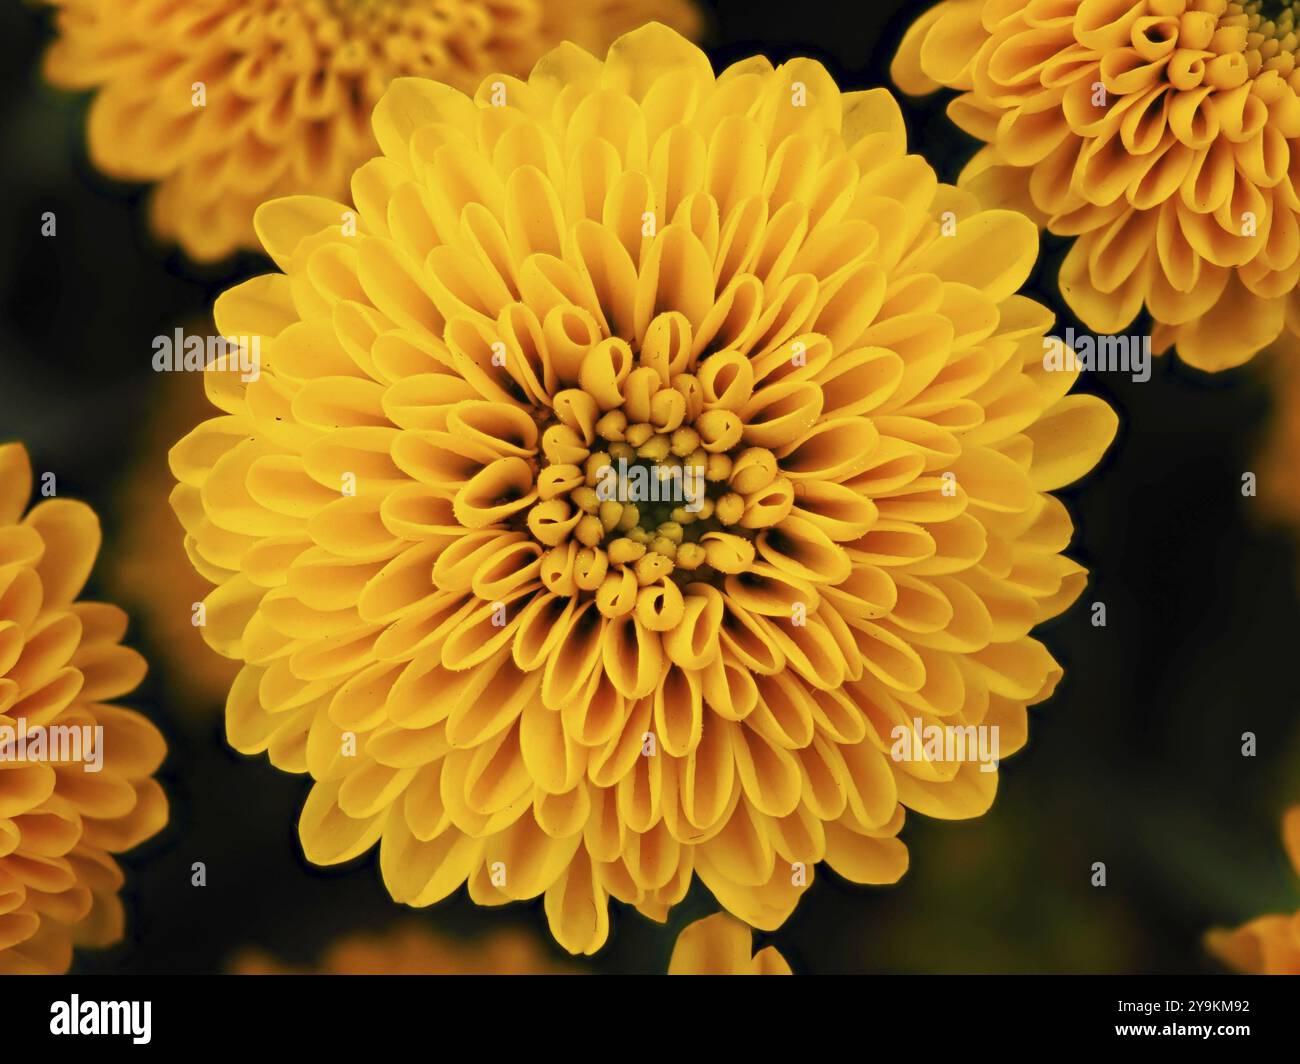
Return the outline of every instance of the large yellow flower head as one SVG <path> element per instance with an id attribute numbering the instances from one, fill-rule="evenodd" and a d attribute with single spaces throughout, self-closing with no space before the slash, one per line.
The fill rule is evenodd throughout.
<path id="1" fill-rule="evenodd" d="M 1288 329 L 1300 333 L 1300 199 L 1295 182 L 1300 132 L 1295 4 L 1214 0 L 1064 0 L 1048 4 L 1010 0 L 944 0 L 912 25 L 894 61 L 893 76 L 903 90 L 917 95 L 944 86 L 962 91 L 948 109 L 955 123 L 985 143 L 958 182 L 990 202 L 1006 203 L 1031 213 L 1054 234 L 1076 238 L 1060 270 L 1063 298 L 1089 328 L 1108 334 L 1123 331 L 1145 305 L 1154 320 L 1157 350 L 1176 344 L 1181 358 L 1202 369 L 1217 370 L 1246 361 Z"/>
<path id="2" fill-rule="evenodd" d="M 691 0 L 184 0 L 47 0 L 58 9 L 58 37 L 45 59 L 48 80 L 66 89 L 97 89 L 88 129 L 90 156 L 104 172 L 118 179 L 159 183 L 150 208 L 154 231 L 200 261 L 218 259 L 239 248 L 257 248 L 251 215 L 267 199 L 301 192 L 343 199 L 353 170 L 376 152 L 368 118 L 390 80 L 403 76 L 431 77 L 470 92 L 492 70 L 524 75 L 541 55 L 564 39 L 601 50 L 618 35 L 654 16 L 692 34 L 700 22 Z"/>
<path id="3" fill-rule="evenodd" d="M 1066 395 L 1077 373 L 1044 369 L 1045 308 L 1015 293 L 1036 258 L 1036 228 L 1014 212 L 984 211 L 907 151 L 902 117 L 887 90 L 843 94 L 817 62 L 750 59 L 715 76 L 702 51 L 657 24 L 617 40 L 603 62 L 568 44 L 545 56 L 526 82 L 489 75 L 474 98 L 424 79 L 396 81 L 373 116 L 382 153 L 354 175 L 357 229 L 339 223 L 343 205 L 301 197 L 264 205 L 257 226 L 282 272 L 248 281 L 217 300 L 218 328 L 263 352 L 260 376 L 210 369 L 208 394 L 223 411 L 172 449 L 176 505 L 194 564 L 219 585 L 207 599 L 206 639 L 245 664 L 227 702 L 231 743 L 315 780 L 299 829 L 311 861 L 345 862 L 379 842 L 382 875 L 397 901 L 427 906 L 464 884 L 482 905 L 543 895 L 553 934 L 570 951 L 593 952 L 606 940 L 610 895 L 662 920 L 697 874 L 729 912 L 764 930 L 784 921 L 822 860 L 855 883 L 892 883 L 904 872 L 903 806 L 944 818 L 979 815 L 994 797 L 994 764 L 921 752 L 910 733 L 948 725 L 999 727 L 1003 755 L 1023 743 L 1026 705 L 1048 697 L 1061 671 L 1029 629 L 1062 611 L 1084 586 L 1085 571 L 1060 555 L 1073 529 L 1053 490 L 1088 471 L 1114 436 L 1116 417 L 1098 398 Z"/>
<path id="4" fill-rule="evenodd" d="M 167 820 L 167 801 L 153 774 L 166 754 L 163 738 L 143 716 L 108 702 L 132 690 L 145 674 L 144 659 L 120 643 L 128 620 L 121 610 L 108 604 L 76 601 L 98 552 L 101 531 L 95 513 L 81 503 L 52 496 L 25 513 L 32 490 L 32 473 L 25 449 L 13 444 L 0 446 L 0 973 L 55 973 L 68 970 L 74 946 L 106 946 L 123 935 L 123 909 L 117 894 L 124 876 L 111 854 L 126 851 L 158 832 Z"/>
<path id="5" fill-rule="evenodd" d="M 1300 975 L 1300 911 L 1290 915 L 1269 915 L 1256 918 L 1233 930 L 1216 929 L 1207 934 L 1206 943 L 1211 952 L 1230 967 L 1247 974 L 1285 974 Z M 1300 804 L 1289 809 L 1283 819 L 1284 844 L 1293 869 L 1300 877 Z"/>

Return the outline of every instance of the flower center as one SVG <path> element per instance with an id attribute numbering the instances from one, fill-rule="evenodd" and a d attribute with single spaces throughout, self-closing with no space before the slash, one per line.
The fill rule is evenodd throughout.
<path id="1" fill-rule="evenodd" d="M 1275 70 L 1284 77 L 1290 75 L 1296 66 L 1297 37 L 1295 29 L 1300 10 L 1300 4 L 1291 0 L 1251 0 L 1245 3 L 1236 2 L 1230 3 L 1221 24 L 1245 27 L 1246 33 L 1244 52 L 1252 78 L 1264 70 Z"/>
<path id="2" fill-rule="evenodd" d="M 479 9 L 468 3 L 413 3 L 408 0 L 262 0 L 247 13 L 247 37 L 254 41 L 265 28 L 267 39 L 285 69 L 295 74 L 314 73 L 322 63 L 339 75 L 350 77 L 385 77 L 411 75 L 435 77 L 442 81 L 459 65 L 478 72 L 484 63 L 479 53 L 488 36 L 487 24 Z M 315 65 L 309 59 L 313 47 L 319 55 Z"/>
<path id="3" fill-rule="evenodd" d="M 1141 63 L 1162 65 L 1169 84 L 1178 91 L 1191 91 L 1204 87 L 1227 93 L 1270 71 L 1288 81 L 1296 68 L 1297 37 L 1295 29 L 1300 11 L 1300 2 L 1280 0 L 1148 0 L 1147 15 L 1133 22 L 1130 41 Z M 1120 82 L 1137 74 L 1115 58 L 1103 61 L 1103 72 L 1109 62 Z"/>
<path id="4" fill-rule="evenodd" d="M 794 486 L 781 472 L 773 450 L 741 443 L 746 428 L 739 413 L 751 396 L 752 381 L 746 361 L 733 353 L 715 354 L 701 363 L 697 373 L 669 374 L 665 367 L 643 364 L 629 371 L 630 353 L 618 351 L 619 341 L 606 341 L 603 352 L 583 364 L 583 388 L 558 393 L 554 409 L 539 415 L 542 455 L 533 465 L 536 500 L 527 510 L 513 513 L 508 522 L 544 546 L 543 580 L 594 592 L 622 586 L 626 592 L 670 577 L 680 583 L 717 582 L 750 569 L 763 536 L 790 513 L 794 502 Z"/>

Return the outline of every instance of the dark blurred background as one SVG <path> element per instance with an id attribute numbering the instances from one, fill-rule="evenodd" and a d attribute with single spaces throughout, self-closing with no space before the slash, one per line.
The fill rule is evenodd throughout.
<path id="1" fill-rule="evenodd" d="M 1087 374 L 1079 387 L 1104 395 L 1121 414 L 1121 436 L 1098 472 L 1064 495 L 1078 528 L 1071 553 L 1093 571 L 1090 587 L 1069 616 L 1039 631 L 1067 671 L 1054 699 L 1032 710 L 1029 745 L 1003 766 L 998 801 L 984 818 L 952 824 L 912 816 L 904 829 L 913 867 L 895 887 L 862 889 L 823 869 L 790 921 L 768 941 L 808 973 L 1217 971 L 1200 944 L 1206 927 L 1298 907 L 1300 891 L 1283 858 L 1277 825 L 1286 802 L 1300 800 L 1300 674 L 1295 667 L 1300 620 L 1295 543 L 1284 530 L 1267 527 L 1240 487 L 1271 416 L 1267 387 L 1250 368 L 1209 378 L 1163 357 L 1147 383 Z M 131 479 L 164 466 L 153 423 L 175 409 L 174 383 L 151 371 L 152 337 L 196 320 L 224 287 L 269 268 L 252 254 L 201 271 L 148 237 L 142 189 L 112 183 L 93 171 L 83 148 L 87 99 L 58 92 L 41 83 L 38 59 L 51 34 L 48 11 L 12 3 L 0 9 L 0 439 L 25 441 L 37 472 L 55 471 L 60 493 L 90 501 L 105 522 L 105 547 L 89 593 L 108 598 L 104 568 L 150 517 L 123 503 Z M 193 692 L 192 642 L 178 656 L 165 628 L 139 619 L 165 572 L 114 596 L 133 612 L 130 640 L 151 660 L 150 677 L 128 701 L 156 721 L 171 745 L 161 776 L 173 806 L 166 832 L 125 858 L 128 937 L 113 950 L 79 953 L 73 970 L 87 972 L 206 972 L 223 970 L 236 948 L 255 945 L 296 964 L 312 960 L 338 935 L 414 918 L 451 937 L 475 937 L 507 924 L 528 928 L 549 944 L 541 902 L 479 910 L 462 893 L 418 915 L 392 905 L 378 875 L 376 851 L 352 865 L 321 871 L 302 859 L 294 825 L 309 784 L 226 748 L 218 705 Z M 776 61 L 804 54 L 823 60 L 845 90 L 881 85 L 904 27 L 926 4 L 805 0 L 796 5 L 724 0 L 712 5 L 707 48 L 717 67 L 761 50 Z M 615 904 L 609 945 L 588 967 L 603 972 L 662 972 L 680 927 L 717 907 L 699 884 L 663 927 Z M 938 98 L 904 102 L 913 148 L 925 152 L 944 180 L 953 180 L 973 146 L 946 121 Z M 1064 246 L 1048 237 L 1030 292 L 1060 309 L 1054 278 Z M 1106 603 L 1108 626 L 1092 627 L 1089 603 Z M 1258 735 L 1258 757 L 1241 757 L 1242 732 Z M 207 887 L 190 886 L 194 861 L 207 864 Z M 1108 886 L 1089 885 L 1096 860 L 1107 865 Z M 57 214 L 57 237 L 40 236 L 45 211 Z"/>

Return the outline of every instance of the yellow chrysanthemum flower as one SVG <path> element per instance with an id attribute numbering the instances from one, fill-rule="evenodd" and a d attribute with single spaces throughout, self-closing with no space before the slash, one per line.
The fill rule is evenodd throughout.
<path id="1" fill-rule="evenodd" d="M 1153 344 L 1159 351 L 1174 345 L 1188 364 L 1215 371 L 1245 362 L 1287 329 L 1300 333 L 1300 199 L 1293 178 L 1300 127 L 1300 70 L 1296 70 L 1296 4 L 1202 0 L 1064 0 L 1046 5 L 1015 0 L 946 0 L 921 16 L 908 32 L 893 63 L 894 80 L 907 92 L 920 95 L 943 86 L 962 92 L 948 107 L 953 122 L 986 144 L 969 163 L 958 183 L 978 193 L 984 202 L 1022 208 L 1054 234 L 1076 238 L 1060 270 L 1063 298 L 1090 329 L 1119 333 L 1146 307 L 1154 320 Z"/>
<path id="2" fill-rule="evenodd" d="M 1291 915 L 1270 915 L 1257 918 L 1234 930 L 1213 929 L 1206 935 L 1206 943 L 1211 952 L 1230 967 L 1247 974 L 1300 975 L 1300 910 Z M 1300 804 L 1289 809 L 1283 818 L 1283 840 L 1292 866 L 1300 877 Z"/>
<path id="3" fill-rule="evenodd" d="M 783 922 L 822 859 L 854 883 L 892 883 L 904 872 L 903 806 L 939 817 L 974 817 L 991 804 L 997 773 L 971 760 L 891 759 L 891 735 L 914 726 L 998 726 L 1004 755 L 1023 744 L 1027 706 L 1050 695 L 1061 670 L 1029 629 L 1064 610 L 1085 584 L 1085 570 L 1060 555 L 1073 531 L 1065 508 L 1047 492 L 1088 472 L 1113 437 L 1117 418 L 1098 398 L 1066 394 L 1077 374 L 1044 369 L 1045 308 L 1015 293 L 1036 258 L 1036 228 L 1015 212 L 985 211 L 907 152 L 903 118 L 887 90 L 843 94 L 817 62 L 748 60 L 715 77 L 702 51 L 654 24 L 616 41 L 604 63 L 569 44 L 544 57 L 526 82 L 492 75 L 473 98 L 427 80 L 396 81 L 373 116 L 382 153 L 354 175 L 358 232 L 339 227 L 340 204 L 299 197 L 261 207 L 257 228 L 283 273 L 252 279 L 217 300 L 218 328 L 264 354 L 259 379 L 210 368 L 208 394 L 223 411 L 173 448 L 174 501 L 194 563 L 213 581 L 204 636 L 217 651 L 245 662 L 227 705 L 230 742 L 316 780 L 299 823 L 308 859 L 332 865 L 380 845 L 380 869 L 396 901 L 428 906 L 465 883 L 481 905 L 544 896 L 553 934 L 569 951 L 593 953 L 606 941 L 610 895 L 662 920 L 697 874 L 730 913 L 763 930 Z"/>
<path id="4" fill-rule="evenodd" d="M 331 947 L 317 967 L 305 969 L 284 964 L 262 950 L 246 950 L 233 961 L 231 971 L 237 975 L 317 974 L 322 975 L 552 975 L 576 974 L 553 963 L 535 940 L 518 931 L 501 931 L 477 941 L 457 941 L 444 938 L 417 924 L 407 924 L 380 934 L 354 934 L 340 940 Z"/>
<path id="5" fill-rule="evenodd" d="M 668 970 L 669 975 L 792 975 L 789 964 L 775 947 L 768 947 L 751 956 L 752 930 L 723 912 L 692 923 L 682 931 L 675 946 Z"/>
<path id="6" fill-rule="evenodd" d="M 345 199 L 352 171 L 377 151 L 368 118 L 390 80 L 406 75 L 432 78 L 471 92 L 485 74 L 499 69 L 520 76 L 562 39 L 600 50 L 620 34 L 654 17 L 693 35 L 700 24 L 691 0 L 185 0 L 47 0 L 57 8 L 57 38 L 47 54 L 44 73 L 55 86 L 96 91 L 88 127 L 89 153 L 97 166 L 115 179 L 159 183 L 150 207 L 153 230 L 163 239 L 178 242 L 195 261 L 216 260 L 240 248 L 258 248 L 251 221 L 255 208 L 269 198 L 301 193 Z"/>
<path id="7" fill-rule="evenodd" d="M 128 618 L 119 608 L 107 604 L 75 601 L 92 568 L 100 543 L 100 527 L 94 512 L 83 503 L 54 497 L 41 502 L 24 515 L 32 490 L 32 471 L 25 449 L 12 443 L 0 447 L 0 973 L 58 973 L 69 969 L 73 946 L 106 946 L 123 937 L 123 909 L 117 894 L 124 877 L 111 854 L 126 851 L 158 832 L 167 821 L 167 801 L 153 774 L 165 756 L 164 739 L 143 716 L 108 702 L 134 689 L 146 671 L 142 657 L 120 644 Z"/>

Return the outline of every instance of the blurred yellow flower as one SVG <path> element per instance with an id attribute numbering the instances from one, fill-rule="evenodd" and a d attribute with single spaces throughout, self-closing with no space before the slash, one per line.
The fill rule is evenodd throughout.
<path id="1" fill-rule="evenodd" d="M 1271 915 L 1259 917 L 1233 930 L 1214 929 L 1207 934 L 1206 943 L 1211 952 L 1230 967 L 1247 974 L 1285 974 L 1300 975 L 1300 910 L 1291 915 Z M 1300 805 L 1290 807 L 1283 819 L 1283 837 L 1285 848 L 1296 874 L 1300 877 Z"/>
<path id="2" fill-rule="evenodd" d="M 1145 305 L 1155 322 L 1153 345 L 1160 351 L 1174 344 L 1185 362 L 1215 371 L 1246 361 L 1288 329 L 1300 333 L 1300 199 L 1292 177 L 1300 128 L 1300 70 L 1296 70 L 1296 4 L 1202 0 L 1068 0 L 1047 4 L 1008 0 L 944 0 L 912 24 L 893 63 L 893 78 L 906 93 L 921 94 L 943 87 L 960 90 L 948 113 L 961 128 L 985 143 L 958 181 L 987 203 L 1022 208 L 1056 235 L 1076 238 L 1059 271 L 1063 298 L 1088 327 L 1105 334 L 1124 331 Z"/>
<path id="3" fill-rule="evenodd" d="M 315 974 L 324 975 L 555 975 L 575 973 L 554 963 L 532 938 L 519 931 L 500 931 L 480 940 L 460 941 L 442 937 L 417 924 L 405 924 L 381 934 L 354 934 L 335 942 L 315 969 L 287 966 L 261 950 L 245 950 L 232 961 L 231 972 L 237 975 Z"/>
<path id="4" fill-rule="evenodd" d="M 333 945 L 317 967 L 307 968 L 285 965 L 261 949 L 244 949 L 230 965 L 233 975 L 317 974 L 328 975 L 554 975 L 577 974 L 575 970 L 554 964 L 530 937 L 517 931 L 501 931 L 479 940 L 451 940 L 417 924 L 404 924 L 380 934 L 351 934 Z M 773 946 L 751 955 L 752 929 L 722 912 L 690 924 L 679 936 L 669 966 L 669 975 L 789 975 L 790 967 Z"/>
<path id="5" fill-rule="evenodd" d="M 124 612 L 108 604 L 77 601 L 100 547 L 100 526 L 94 512 L 83 503 L 51 496 L 24 514 L 32 491 L 32 471 L 25 449 L 13 443 L 0 447 L 0 974 L 66 972 L 75 946 L 106 946 L 123 937 L 123 909 L 117 894 L 124 876 L 111 854 L 128 850 L 161 830 L 168 817 L 167 800 L 153 775 L 166 753 L 163 737 L 142 715 L 107 702 L 134 689 L 146 671 L 139 654 L 119 644 L 128 623 Z"/>
<path id="6" fill-rule="evenodd" d="M 751 956 L 752 930 L 723 912 L 690 924 L 679 936 L 669 966 L 669 975 L 792 975 L 789 965 L 775 947 L 768 947 Z"/>
<path id="7" fill-rule="evenodd" d="M 174 484 L 165 456 L 169 446 L 197 422 L 216 412 L 204 396 L 202 374 L 180 372 L 164 375 L 149 405 L 150 421 L 144 429 L 137 456 L 122 484 L 118 538 L 105 558 L 104 579 L 114 599 L 125 604 L 140 618 L 156 669 L 161 666 L 173 696 L 169 703 L 183 714 L 210 714 L 221 709 L 239 668 L 234 663 L 209 651 L 194 620 L 194 608 L 210 591 L 210 584 L 198 573 L 185 552 L 179 524 L 168 500 Z"/>
<path id="8" fill-rule="evenodd" d="M 467 884 L 480 905 L 544 896 L 552 933 L 571 952 L 594 953 L 606 940 L 611 895 L 662 921 L 697 874 L 729 912 L 763 930 L 783 923 L 823 860 L 854 883 L 891 883 L 904 873 L 903 806 L 946 819 L 980 815 L 993 802 L 997 765 L 930 742 L 930 733 L 991 734 L 1005 757 L 1024 744 L 1027 706 L 1049 696 L 1062 671 L 1030 629 L 1064 610 L 1085 585 L 1085 570 L 1061 555 L 1073 528 L 1053 490 L 1087 473 L 1114 437 L 1116 416 L 1096 397 L 1067 394 L 1079 371 L 1044 368 L 1049 311 L 1016 293 L 1036 258 L 1036 228 L 1015 212 L 983 210 L 907 151 L 903 118 L 887 90 L 843 94 L 817 62 L 745 60 L 715 78 L 705 55 L 676 33 L 654 24 L 618 40 L 603 62 L 568 44 L 542 59 L 527 82 L 491 75 L 472 99 L 429 80 L 395 81 L 373 116 L 383 154 L 357 171 L 358 229 L 339 226 L 340 204 L 298 196 L 261 207 L 257 229 L 281 270 L 225 292 L 215 307 L 221 333 L 263 353 L 260 376 L 210 368 L 207 393 L 225 414 L 200 424 L 170 455 L 189 554 L 218 585 L 207 598 L 206 640 L 243 666 L 226 707 L 231 744 L 315 780 L 298 828 L 309 860 L 337 864 L 380 844 L 381 873 L 396 901 L 425 907 Z"/>
<path id="9" fill-rule="evenodd" d="M 1293 342 L 1279 344 L 1260 361 L 1264 379 L 1269 383 L 1272 400 L 1272 408 L 1255 468 L 1258 496 L 1267 519 L 1288 528 L 1294 533 L 1300 534 L 1300 478 L 1295 474 L 1300 458 L 1300 346 Z"/>
<path id="10" fill-rule="evenodd" d="M 185 0 L 47 0 L 57 8 L 57 38 L 47 54 L 44 73 L 55 86 L 96 91 L 88 128 L 89 152 L 97 167 L 116 179 L 158 183 L 150 211 L 156 235 L 177 242 L 196 261 L 219 259 L 239 248 L 258 248 L 252 225 L 253 210 L 267 199 L 301 192 L 346 200 L 351 173 L 377 150 L 369 126 L 370 112 L 391 79 L 411 75 L 434 78 L 470 92 L 489 71 L 525 74 L 542 54 L 564 39 L 601 50 L 619 34 L 655 17 L 691 34 L 699 29 L 698 15 L 688 0 Z"/>

